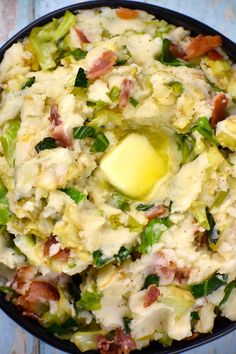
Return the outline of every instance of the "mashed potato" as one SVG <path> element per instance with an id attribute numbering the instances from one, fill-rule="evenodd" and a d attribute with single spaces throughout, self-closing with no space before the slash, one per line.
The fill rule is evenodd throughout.
<path id="1" fill-rule="evenodd" d="M 0 66 L 0 133 L 0 263 L 14 271 L 15 275 L 0 286 L 0 290 L 27 315 L 38 319 L 52 332 L 75 343 L 81 351 L 97 349 L 104 353 L 114 351 L 126 353 L 149 345 L 151 341 L 158 340 L 166 346 L 191 336 L 196 332 L 205 333 L 213 331 L 216 312 L 232 320 L 236 318 L 234 307 L 236 288 L 236 151 L 235 106 L 236 76 L 235 67 L 221 48 L 221 37 L 201 35 L 193 38 L 187 30 L 156 19 L 150 14 L 138 10 L 102 8 L 80 11 L 76 15 L 66 11 L 64 17 L 32 30 L 29 37 L 12 45 L 6 52 Z"/>

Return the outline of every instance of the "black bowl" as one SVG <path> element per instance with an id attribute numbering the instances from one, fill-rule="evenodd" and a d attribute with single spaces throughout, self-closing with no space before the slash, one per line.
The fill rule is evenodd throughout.
<path id="1" fill-rule="evenodd" d="M 27 26 L 11 38 L 0 50 L 0 62 L 5 52 L 12 44 L 28 35 L 33 27 L 44 25 L 53 18 L 57 18 L 63 16 L 64 12 L 68 10 L 75 12 L 80 9 L 89 9 L 102 6 L 115 7 L 122 6 L 146 11 L 159 19 L 163 19 L 170 23 L 178 26 L 182 26 L 186 29 L 190 30 L 193 36 L 200 34 L 221 35 L 223 42 L 223 47 L 232 60 L 236 61 L 236 44 L 210 27 L 196 20 L 184 15 L 171 10 L 162 8 L 157 6 L 140 2 L 121 0 L 116 1 L 106 0 L 96 0 L 68 6 L 52 12 L 36 20 Z M 198 339 L 191 341 L 184 340 L 179 342 L 175 340 L 171 348 L 163 348 L 158 342 L 153 342 L 149 347 L 145 348 L 141 351 L 136 351 L 136 353 L 155 354 L 177 354 L 197 347 L 201 345 L 206 344 L 227 334 L 236 328 L 236 323 L 230 321 L 224 318 L 220 318 L 215 321 L 214 333 L 201 335 Z M 0 308 L 13 320 L 26 330 L 38 338 L 60 350 L 70 353 L 76 354 L 81 353 L 73 344 L 67 341 L 56 338 L 45 329 L 35 322 L 28 318 L 22 316 L 21 312 L 18 311 L 14 305 L 5 300 L 0 293 Z M 98 353 L 95 351 L 89 351 L 85 353 L 92 354 Z"/>

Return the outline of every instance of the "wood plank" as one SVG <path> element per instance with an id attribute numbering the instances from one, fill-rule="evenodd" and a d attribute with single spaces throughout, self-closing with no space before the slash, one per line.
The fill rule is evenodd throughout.
<path id="1" fill-rule="evenodd" d="M 236 16 L 236 0 L 226 0 L 222 1 L 216 0 L 201 0 L 196 3 L 191 0 L 146 0 L 145 2 L 156 4 L 185 14 L 191 17 L 193 17 L 209 25 L 218 30 L 230 38 L 235 41 L 236 33 L 236 28 L 235 24 Z M 62 0 L 58 1 L 54 0 L 42 0 L 35 3 L 35 14 L 36 18 L 56 9 L 75 3 L 75 0 Z"/>
<path id="2" fill-rule="evenodd" d="M 156 4 L 163 7 L 168 8 L 187 15 L 196 19 L 214 28 L 225 35 L 230 38 L 235 42 L 236 32 L 235 20 L 236 20 L 236 0 L 201 0 L 197 1 L 187 0 L 148 0 L 147 2 Z"/>
<path id="3" fill-rule="evenodd" d="M 35 19 L 35 10 L 34 12 L 35 4 L 35 0 L 18 0 L 17 3 L 17 14 L 16 29 L 14 30 L 18 31 L 20 30 L 31 22 Z"/>
<path id="4" fill-rule="evenodd" d="M 16 0 L 3 0 L 1 1 L 0 2 L 0 16 L 1 20 L 0 33 L 0 43 L 4 43 L 7 39 L 13 27 L 14 29 L 16 24 L 17 8 L 17 4 Z"/>
<path id="5" fill-rule="evenodd" d="M 61 8 L 65 6 L 71 5 L 76 3 L 76 1 L 72 0 L 60 0 L 59 2 L 55 0 L 42 0 L 40 1 L 36 1 L 35 4 L 35 16 L 36 18 L 55 10 Z M 81 2 L 82 1 L 77 1 L 77 3 Z"/>
<path id="6" fill-rule="evenodd" d="M 196 3 L 191 0 L 145 0 L 145 2 L 153 3 L 184 13 L 210 25 L 235 40 L 236 36 L 236 29 L 235 25 L 236 15 L 236 0 L 200 0 Z M 42 0 L 38 1 L 34 0 L 0 0 L 0 46 L 10 36 L 25 26 L 34 19 L 58 8 L 75 3 L 75 0 Z M 61 354 L 63 353 L 41 342 L 39 347 L 39 341 L 24 331 L 4 314 L 0 310 L 0 353 L 5 354 L 40 354 Z M 235 354 L 236 340 L 236 331 L 226 336 L 205 346 L 201 347 L 196 350 L 186 352 L 186 354 L 221 354 L 225 353 L 230 354 Z"/>
<path id="7" fill-rule="evenodd" d="M 7 317 L 1 310 L 0 313 L 0 353 L 5 354 L 40 354 L 40 347 L 39 340 L 35 338 L 29 334 L 18 325 Z"/>

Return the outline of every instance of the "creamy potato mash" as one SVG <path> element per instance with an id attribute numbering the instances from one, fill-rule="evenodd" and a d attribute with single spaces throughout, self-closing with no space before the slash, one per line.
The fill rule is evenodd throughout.
<path id="1" fill-rule="evenodd" d="M 222 48 L 220 36 L 200 35 L 194 38 L 185 28 L 175 26 L 142 11 L 121 8 L 113 9 L 105 8 L 86 10 L 73 14 L 67 11 L 64 16 L 41 27 L 34 28 L 28 37 L 14 44 L 6 51 L 0 66 L 0 227 L 0 265 L 4 266 L 4 279 L 0 285 L 0 291 L 21 310 L 23 314 L 37 320 L 52 333 L 74 343 L 82 351 L 97 349 L 102 353 L 125 353 L 148 346 L 151 341 L 159 341 L 165 346 L 171 346 L 173 339 L 178 341 L 213 331 L 215 317 L 223 316 L 236 321 L 235 299 L 236 273 L 236 69 Z"/>

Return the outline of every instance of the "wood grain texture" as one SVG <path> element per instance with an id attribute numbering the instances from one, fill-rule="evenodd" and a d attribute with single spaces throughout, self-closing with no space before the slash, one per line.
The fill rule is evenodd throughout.
<path id="1" fill-rule="evenodd" d="M 40 354 L 40 341 L 32 336 L 30 335 L 14 322 L 7 317 L 1 310 L 0 313 L 0 354 Z"/>
<path id="2" fill-rule="evenodd" d="M 185 14 L 204 22 L 223 33 L 234 41 L 236 37 L 236 0 L 200 0 L 196 1 L 188 0 L 145 0 L 145 2 L 153 3 Z M 34 19 L 54 10 L 81 1 L 71 0 L 0 0 L 0 46 L 8 38 L 25 26 Z M 0 311 L 0 354 L 63 354 L 63 353 L 39 341 L 35 338 L 27 333 Z M 236 354 L 236 330 L 226 336 L 207 345 L 191 351 L 187 351 L 186 354 Z M 116 2 L 110 1 L 114 4 Z"/>
<path id="3" fill-rule="evenodd" d="M 1 24 L 0 29 L 0 42 L 2 42 L 6 41 L 10 33 L 11 29 L 15 27 L 16 25 L 17 4 L 16 0 L 2 0 L 0 3 Z"/>
<path id="4" fill-rule="evenodd" d="M 196 1 L 188 0 L 146 0 L 145 2 L 153 3 L 163 7 L 169 8 L 195 18 L 201 21 L 206 23 L 224 34 L 230 38 L 235 42 L 236 34 L 236 28 L 235 24 L 236 18 L 236 0 L 200 0 Z M 58 8 L 66 6 L 72 4 L 76 3 L 76 0 L 42 0 L 38 1 L 35 1 L 35 14 L 36 18 L 41 16 Z M 111 1 L 111 3 L 115 4 L 115 1 Z"/>

